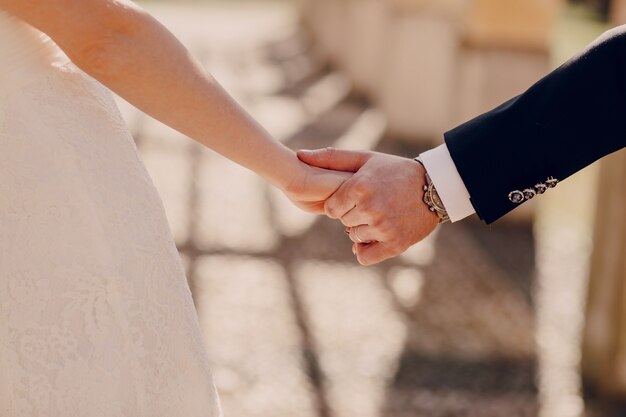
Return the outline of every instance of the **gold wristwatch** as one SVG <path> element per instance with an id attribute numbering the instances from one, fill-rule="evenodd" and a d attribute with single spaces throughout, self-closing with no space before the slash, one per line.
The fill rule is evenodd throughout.
<path id="1" fill-rule="evenodd" d="M 426 183 L 423 188 L 424 193 L 423 200 L 428 206 L 430 211 L 436 213 L 439 218 L 439 223 L 444 223 L 450 221 L 448 214 L 430 177 L 426 171 L 425 175 L 426 179 Z M 424 164 L 419 156 L 413 159 L 418 162 L 425 168 Z"/>

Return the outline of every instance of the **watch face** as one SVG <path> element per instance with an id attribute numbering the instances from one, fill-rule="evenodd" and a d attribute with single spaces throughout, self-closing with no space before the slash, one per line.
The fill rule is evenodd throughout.
<path id="1" fill-rule="evenodd" d="M 432 193 L 432 195 L 433 201 L 437 207 L 444 207 L 444 206 L 437 192 L 436 191 Z"/>
<path id="2" fill-rule="evenodd" d="M 431 184 L 431 191 L 430 196 L 431 194 L 432 203 L 438 208 L 437 213 L 440 218 L 440 222 L 442 222 L 449 221 L 449 217 L 445 211 L 445 207 L 435 188 Z M 440 209 L 444 210 L 443 212 L 439 210 Z"/>

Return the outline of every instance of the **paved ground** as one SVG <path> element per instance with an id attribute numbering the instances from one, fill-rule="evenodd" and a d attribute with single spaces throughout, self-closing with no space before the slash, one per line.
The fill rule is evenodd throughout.
<path id="1" fill-rule="evenodd" d="M 584 283 L 583 264 L 574 264 L 574 270 L 561 270 L 558 265 L 588 248 L 574 245 L 568 253 L 556 252 L 551 214 L 543 215 L 544 225 L 536 234 L 548 237 L 535 244 L 531 225 L 501 223 L 488 227 L 471 220 L 442 227 L 439 232 L 398 259 L 373 268 L 362 268 L 355 262 L 340 224 L 310 216 L 291 207 L 284 197 L 250 173 L 120 102 L 145 162 L 163 198 L 174 235 L 185 263 L 227 417 L 530 416 L 570 417 L 581 413 L 575 349 Z M 233 6 L 149 6 L 183 41 L 217 78 L 275 136 L 293 148 L 335 146 L 377 149 L 413 157 L 422 149 L 383 137 L 384 119 L 375 109 L 349 95 L 349 83 L 342 75 L 325 68 L 307 52 L 307 43 L 298 33 L 294 11 L 280 3 Z M 565 278 L 572 289 L 563 302 L 559 288 Z M 612 416 L 594 405 L 587 415 Z"/>

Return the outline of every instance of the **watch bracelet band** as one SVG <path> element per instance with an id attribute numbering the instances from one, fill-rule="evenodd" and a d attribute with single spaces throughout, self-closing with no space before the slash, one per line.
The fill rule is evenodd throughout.
<path id="1" fill-rule="evenodd" d="M 450 221 L 447 211 L 443 205 L 432 180 L 426 171 L 425 173 L 426 183 L 423 188 L 424 193 L 423 198 L 424 203 L 428 206 L 430 211 L 434 212 L 439 218 L 439 223 L 444 223 Z M 426 169 L 424 164 L 419 156 L 413 159 L 418 162 Z M 440 204 L 436 204 L 439 200 Z"/>

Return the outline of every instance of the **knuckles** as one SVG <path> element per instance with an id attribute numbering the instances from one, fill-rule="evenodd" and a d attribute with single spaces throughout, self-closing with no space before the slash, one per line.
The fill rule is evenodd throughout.
<path id="1" fill-rule="evenodd" d="M 386 234 L 390 231 L 391 227 L 390 223 L 387 219 L 384 211 L 376 206 L 370 206 L 367 211 L 368 216 L 372 222 L 375 226 L 381 233 Z"/>
<path id="2" fill-rule="evenodd" d="M 338 210 L 334 203 L 334 200 L 330 199 L 325 202 L 324 207 L 324 211 L 327 217 L 331 218 L 332 219 L 338 219 L 339 217 Z"/>
<path id="3" fill-rule="evenodd" d="M 354 179 L 351 185 L 350 189 L 350 193 L 356 197 L 361 200 L 366 199 L 371 196 L 372 192 L 370 184 L 363 180 L 359 179 Z"/>

